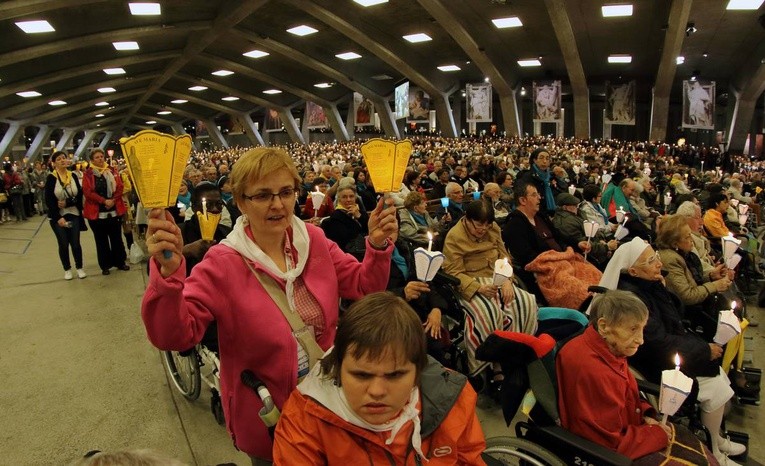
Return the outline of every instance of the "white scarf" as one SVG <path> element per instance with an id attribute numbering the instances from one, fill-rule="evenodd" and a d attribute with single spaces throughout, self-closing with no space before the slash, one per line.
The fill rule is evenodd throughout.
<path id="1" fill-rule="evenodd" d="M 92 170 L 94 175 L 99 177 L 103 176 L 106 180 L 107 192 L 105 197 L 108 199 L 111 199 L 116 188 L 116 183 L 114 175 L 109 167 L 100 168 L 94 166 Z"/>
<path id="2" fill-rule="evenodd" d="M 342 419 L 351 424 L 373 432 L 391 432 L 390 437 L 385 441 L 386 445 L 390 445 L 403 426 L 411 420 L 413 424 L 413 431 L 411 440 L 412 446 L 419 456 L 427 461 L 422 451 L 420 431 L 421 427 L 417 405 L 419 398 L 419 390 L 416 386 L 412 389 L 409 400 L 402 410 L 398 417 L 382 424 L 370 424 L 359 417 L 349 405 L 343 389 L 335 384 L 330 378 L 321 374 L 321 364 L 316 364 L 308 375 L 297 387 L 298 391 L 302 394 L 312 398 Z M 334 348 L 330 348 L 325 354 L 326 356 Z"/>
<path id="3" fill-rule="evenodd" d="M 290 308 L 293 312 L 297 311 L 294 298 L 294 282 L 302 273 L 306 263 L 309 251 L 310 241 L 305 223 L 293 215 L 291 225 L 293 233 L 292 245 L 297 251 L 297 262 L 294 268 L 290 268 L 291 261 L 287 258 L 287 271 L 283 273 L 270 257 L 252 240 L 247 236 L 246 229 L 250 223 L 246 214 L 239 217 L 232 231 L 221 243 L 239 252 L 244 258 L 256 263 L 264 268 L 272 275 L 286 281 L 286 288 L 285 292 Z M 289 234 L 285 231 L 285 235 Z"/>
<path id="4" fill-rule="evenodd" d="M 602 275 L 599 286 L 612 290 L 617 289 L 618 283 L 622 272 L 633 266 L 645 249 L 651 246 L 639 237 L 636 237 L 628 243 L 622 244 L 614 253 Z M 586 316 L 591 314 L 592 302 L 586 311 Z"/>

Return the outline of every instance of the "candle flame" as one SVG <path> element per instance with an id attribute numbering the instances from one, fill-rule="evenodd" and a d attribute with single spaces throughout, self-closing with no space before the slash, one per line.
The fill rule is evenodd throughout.
<path id="1" fill-rule="evenodd" d="M 427 233 L 428 240 L 431 241 L 432 241 L 433 237 L 433 235 L 429 230 Z"/>
<path id="2" fill-rule="evenodd" d="M 317 192 L 317 193 L 321 191 L 319 191 L 319 187 L 317 184 L 315 187 L 315 192 Z"/>
<path id="3" fill-rule="evenodd" d="M 731 310 L 735 310 L 737 306 L 737 302 L 735 301 L 731 301 Z"/>
<path id="4" fill-rule="evenodd" d="M 508 265 L 509 263 L 507 256 L 506 258 L 504 258 L 505 265 Z"/>
<path id="5" fill-rule="evenodd" d="M 675 366 L 680 366 L 680 358 L 678 353 L 676 353 L 674 357 Z"/>

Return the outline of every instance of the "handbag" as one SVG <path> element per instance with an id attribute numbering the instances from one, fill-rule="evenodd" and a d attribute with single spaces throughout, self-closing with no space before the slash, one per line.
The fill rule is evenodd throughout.
<path id="1" fill-rule="evenodd" d="M 23 190 L 23 185 L 16 184 L 18 185 L 11 186 L 10 190 L 9 188 L 9 193 L 13 195 L 14 194 L 22 194 Z"/>
<path id="2" fill-rule="evenodd" d="M 8 199 L 8 197 L 6 193 L 2 192 L 0 192 L 0 204 L 2 204 L 7 203 Z"/>
<path id="3" fill-rule="evenodd" d="M 308 356 L 309 360 L 309 371 L 313 368 L 318 361 L 323 357 L 324 352 L 319 346 L 311 330 L 303 321 L 298 313 L 290 310 L 286 295 L 281 289 L 272 277 L 264 273 L 258 273 L 242 255 L 242 258 L 248 268 L 258 280 L 288 321 L 296 339 Z"/>

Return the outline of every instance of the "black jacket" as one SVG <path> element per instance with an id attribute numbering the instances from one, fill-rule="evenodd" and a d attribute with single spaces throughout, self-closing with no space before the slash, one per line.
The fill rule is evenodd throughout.
<path id="1" fill-rule="evenodd" d="M 324 231 L 327 238 L 333 241 L 345 252 L 359 252 L 348 250 L 352 242 L 358 241 L 359 246 L 362 242 L 358 238 L 366 235 L 368 217 L 363 211 L 358 221 L 352 217 L 348 212 L 342 209 L 337 209 L 325 220 L 321 223 L 321 227 Z"/>
<path id="2" fill-rule="evenodd" d="M 395 244 L 399 254 L 404 258 L 408 269 L 408 276 L 405 277 L 401 270 L 395 263 L 391 262 L 390 268 L 389 281 L 386 289 L 405 300 L 404 288 L 409 281 L 417 280 L 413 251 L 406 241 L 398 240 Z M 431 292 L 423 294 L 418 298 L 409 302 L 410 306 L 415 310 L 423 322 L 426 320 L 428 315 L 433 308 L 439 308 L 443 315 L 447 313 L 448 302 L 435 290 L 433 283 L 430 282 Z"/>
<path id="3" fill-rule="evenodd" d="M 55 186 L 58 181 L 57 176 L 52 173 L 47 176 L 44 191 L 45 189 L 45 200 L 48 211 L 48 216 L 51 221 L 56 222 L 61 218 L 60 211 L 58 204 L 58 199 L 55 194 Z M 83 193 L 79 178 L 76 174 L 72 173 L 73 180 L 77 188 L 77 192 L 75 196 L 66 198 L 66 207 L 70 207 L 74 206 L 78 208 L 81 216 L 83 211 Z"/>
<path id="4" fill-rule="evenodd" d="M 719 373 L 720 360 L 710 361 L 711 351 L 709 344 L 698 335 L 686 331 L 682 321 L 683 308 L 679 298 L 668 290 L 660 281 L 649 281 L 622 273 L 619 283 L 618 289 L 632 292 L 647 305 L 649 313 L 648 322 L 643 332 L 644 340 L 637 353 L 629 359 L 630 363 L 651 382 L 660 383 L 661 371 L 674 368 L 674 356 L 677 352 L 681 358 L 681 371 L 690 377 L 707 376 L 714 376 Z"/>

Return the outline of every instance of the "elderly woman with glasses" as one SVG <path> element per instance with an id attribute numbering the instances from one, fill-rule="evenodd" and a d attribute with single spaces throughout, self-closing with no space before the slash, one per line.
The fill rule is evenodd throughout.
<path id="1" fill-rule="evenodd" d="M 475 350 L 493 331 L 503 329 L 532 334 L 536 331 L 537 304 L 534 296 L 514 286 L 512 280 L 507 280 L 500 286 L 494 285 L 495 262 L 506 260 L 512 265 L 512 259 L 503 242 L 499 226 L 494 221 L 494 208 L 485 200 L 477 200 L 467 206 L 465 214 L 447 234 L 443 251 L 445 256 L 444 271 L 458 278 L 460 282 L 459 289 L 462 303 L 465 310 L 465 344 L 468 356 L 468 362 L 471 375 L 475 375 L 485 368 L 488 363 L 480 363 L 475 358 Z M 494 382 L 500 382 L 502 378 L 498 364 L 495 368 Z"/>
<path id="2" fill-rule="evenodd" d="M 619 247 L 606 268 L 600 283 L 604 288 L 632 291 L 648 308 L 648 319 L 644 332 L 644 342 L 628 362 L 651 382 L 660 383 L 662 370 L 674 368 L 674 354 L 680 354 L 682 373 L 697 380 L 699 389 L 697 398 L 701 405 L 701 421 L 711 433 L 713 453 L 721 464 L 736 465 L 727 455 L 736 456 L 746 451 L 744 446 L 721 437 L 720 432 L 725 406 L 734 394 L 728 378 L 719 366 L 723 348 L 715 343 L 708 343 L 696 334 L 686 331 L 682 322 L 682 305 L 677 297 L 667 289 L 662 272 L 662 257 L 648 244 L 638 237 Z"/>
<path id="3" fill-rule="evenodd" d="M 300 377 L 309 373 L 309 352 L 299 343 L 285 315 L 291 313 L 298 315 L 322 350 L 331 347 L 337 323 L 339 298 L 357 300 L 369 293 L 384 290 L 387 283 L 393 245 L 399 231 L 393 206 L 384 207 L 382 200 L 369 216 L 366 254 L 361 264 L 326 238 L 322 230 L 295 217 L 296 192 L 301 180 L 290 156 L 282 149 L 258 148 L 245 153 L 236 164 L 231 175 L 234 200 L 242 213 L 232 231 L 220 244 L 212 247 L 187 278 L 184 262 L 182 237 L 170 214 L 160 209 L 151 210 L 147 236 L 151 273 L 142 304 L 142 316 L 150 341 L 161 350 L 183 351 L 199 343 L 212 320 L 217 320 L 221 363 L 221 394 L 227 426 L 237 448 L 247 453 L 255 464 L 270 464 L 272 445 L 267 429 L 258 416 L 262 403 L 258 395 L 240 382 L 240 373 L 250 369 L 269 389 L 277 407 L 281 408 Z"/>

